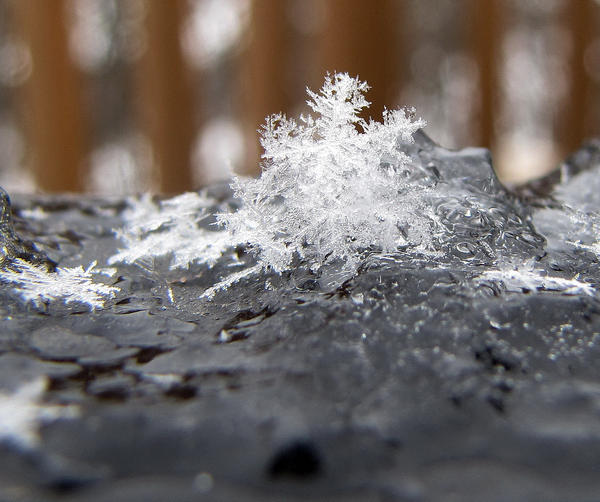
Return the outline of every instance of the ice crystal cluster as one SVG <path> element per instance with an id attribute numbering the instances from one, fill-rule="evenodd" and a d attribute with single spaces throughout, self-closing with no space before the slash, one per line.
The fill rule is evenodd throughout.
<path id="1" fill-rule="evenodd" d="M 262 264 L 280 272 L 290 267 L 295 257 L 303 259 L 314 269 L 329 259 L 341 260 L 350 269 L 356 268 L 361 252 L 371 249 L 387 252 L 396 250 L 400 246 L 427 247 L 433 215 L 423 202 L 422 191 L 428 189 L 411 183 L 407 156 L 398 146 L 398 141 L 411 142 L 413 133 L 425 125 L 423 120 L 413 120 L 406 110 L 384 110 L 382 122 L 364 120 L 359 113 L 371 104 L 363 96 L 369 85 L 346 74 L 327 75 L 320 93 L 307 90 L 311 99 L 306 102 L 316 115 L 301 115 L 297 121 L 279 113 L 268 118 L 262 132 L 261 143 L 264 149 L 261 177 L 257 179 L 236 179 L 234 185 L 235 195 L 243 202 L 238 212 L 221 214 L 220 220 L 238 242 L 247 244 L 256 251 Z"/>
<path id="2" fill-rule="evenodd" d="M 124 216 L 126 227 L 117 233 L 125 245 L 108 263 L 132 263 L 146 260 L 150 257 L 169 256 L 171 269 L 187 267 L 191 263 L 205 263 L 212 266 L 229 247 L 247 246 L 257 255 L 260 267 L 280 272 L 291 267 L 296 258 L 303 260 L 314 270 L 328 260 L 337 260 L 350 270 L 356 269 L 362 253 L 369 250 L 389 252 L 406 245 L 424 251 L 430 244 L 432 223 L 436 217 L 422 195 L 429 187 L 413 182 L 407 156 L 399 146 L 399 142 L 410 143 L 415 131 L 425 125 L 424 121 L 412 119 L 410 110 L 384 110 L 382 122 L 362 119 L 359 113 L 371 104 L 363 97 L 369 85 L 346 74 L 326 75 L 324 86 L 319 93 L 307 89 L 310 99 L 307 103 L 315 115 L 301 115 L 297 120 L 278 114 L 268 117 L 263 128 L 261 142 L 264 149 L 261 176 L 257 179 L 235 178 L 232 187 L 240 205 L 240 209 L 222 211 L 217 217 L 222 229 L 201 225 L 217 202 L 202 194 L 187 193 L 172 199 L 156 202 L 148 196 L 133 202 Z"/>
<path id="3" fill-rule="evenodd" d="M 211 231 L 199 225 L 209 214 L 207 209 L 216 204 L 216 201 L 202 193 L 193 193 L 189 192 L 164 201 L 154 201 L 150 195 L 146 194 L 139 199 L 130 201 L 130 208 L 122 215 L 127 225 L 116 234 L 126 246 L 110 259 L 108 263 L 132 263 L 152 257 L 167 257 L 170 261 L 170 268 L 186 268 L 192 262 L 202 262 L 211 265 L 222 256 L 223 251 L 232 244 L 230 236 L 225 232 Z"/>
<path id="4" fill-rule="evenodd" d="M 103 272 L 94 270 L 95 262 L 86 269 L 82 267 L 57 267 L 56 272 L 48 272 L 46 268 L 32 264 L 20 258 L 16 258 L 10 266 L 0 272 L 0 280 L 15 284 L 15 289 L 25 301 L 30 302 L 39 307 L 54 300 L 62 300 L 67 304 L 82 304 L 92 309 L 102 308 L 106 300 L 114 296 L 119 288 L 96 281 L 94 276 Z"/>
<path id="5" fill-rule="evenodd" d="M 484 272 L 479 278 L 480 281 L 488 280 L 501 282 L 508 291 L 518 292 L 527 291 L 557 291 L 567 295 L 583 295 L 594 296 L 597 290 L 590 284 L 580 281 L 576 278 L 568 279 L 556 276 L 549 275 L 540 270 L 536 270 L 531 263 L 528 268 L 526 263 L 519 267 L 511 269 L 506 267 L 496 270 L 489 270 Z"/>

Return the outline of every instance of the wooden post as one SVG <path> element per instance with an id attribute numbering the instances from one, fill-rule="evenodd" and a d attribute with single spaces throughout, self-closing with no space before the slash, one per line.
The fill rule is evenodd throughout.
<path id="1" fill-rule="evenodd" d="M 498 90 L 500 86 L 499 78 L 500 58 L 499 48 L 501 41 L 501 29 L 502 15 L 501 2 L 497 0 L 471 0 L 472 38 L 471 44 L 474 58 L 478 66 L 480 99 L 479 120 L 480 127 L 479 140 L 481 145 L 488 148 L 492 148 L 495 142 L 495 119 L 499 114 L 499 107 Z"/>
<path id="2" fill-rule="evenodd" d="M 316 73 L 310 86 L 320 88 L 325 72 L 346 72 L 368 82 L 372 89 L 365 95 L 372 104 L 365 114 L 379 120 L 384 107 L 393 108 L 400 94 L 399 69 L 402 65 L 399 55 L 400 42 L 399 35 L 399 10 L 402 3 L 394 0 L 378 0 L 374 2 L 366 2 L 362 0 L 327 0 L 326 23 L 322 32 L 320 43 L 317 47 L 316 62 Z"/>
<path id="3" fill-rule="evenodd" d="M 266 116 L 280 112 L 288 112 L 291 102 L 288 90 L 288 70 L 290 66 L 288 48 L 291 30 L 286 20 L 286 2 L 282 0 L 254 0 L 252 4 L 251 19 L 248 48 L 242 56 L 240 80 L 240 96 L 247 150 L 246 160 L 244 170 L 246 174 L 259 174 L 259 146 L 257 130 L 264 122 Z"/>
<path id="4" fill-rule="evenodd" d="M 160 191 L 166 193 L 178 193 L 192 189 L 191 151 L 195 133 L 194 116 L 195 105 L 190 81 L 191 77 L 183 58 L 180 41 L 182 22 L 187 11 L 187 2 L 183 0 L 145 0 L 145 36 L 147 45 L 146 50 L 138 62 L 135 83 L 137 114 L 140 128 L 150 140 L 152 146 L 155 166 L 158 170 Z"/>
<path id="5" fill-rule="evenodd" d="M 82 89 L 78 73 L 69 55 L 67 29 L 65 15 L 66 0 L 19 0 L 11 3 L 18 32 L 29 48 L 32 64 L 32 74 L 23 86 L 22 98 L 24 125 L 36 181 L 41 189 L 49 191 L 79 191 L 82 187 L 82 169 L 87 151 L 87 127 L 82 110 Z"/>
<path id="6" fill-rule="evenodd" d="M 591 85 L 590 78 L 585 69 L 585 52 L 595 37 L 594 28 L 595 22 L 594 13 L 595 7 L 592 0 L 578 0 L 568 2 L 565 8 L 565 19 L 572 45 L 569 64 L 569 88 L 563 111 L 557 119 L 557 135 L 559 139 L 561 156 L 567 155 L 579 147 L 588 133 L 586 126 L 586 121 L 589 113 L 588 109 L 591 99 Z"/>

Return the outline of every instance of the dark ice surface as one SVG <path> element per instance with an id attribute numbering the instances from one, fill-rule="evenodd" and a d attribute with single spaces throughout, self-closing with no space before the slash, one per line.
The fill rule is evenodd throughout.
<path id="1" fill-rule="evenodd" d="M 357 273 L 346 278 L 334 261 L 316 273 L 301 265 L 281 276 L 266 272 L 245 278 L 209 299 L 200 295 L 225 273 L 226 263 L 171 271 L 158 259 L 152 264 L 117 265 L 119 293 L 102 310 L 90 311 L 53 301 L 42 309 L 23 302 L 9 283 L 0 284 L 0 420 L 27 383 L 41 379 L 48 385 L 34 400 L 42 411 L 32 429 L 38 438 L 25 444 L 0 431 L 0 501 L 293 501 L 591 501 L 600 499 L 600 274 L 597 242 L 600 238 L 600 141 L 590 142 L 567 160 L 558 173 L 510 192 L 497 181 L 486 150 L 447 151 L 419 133 L 415 145 L 405 147 L 427 183 L 436 188 L 432 201 L 447 231 L 437 237 L 438 255 L 419 255 L 406 248 L 393 255 L 367 254 Z M 13 196 L 14 232 L 60 266 L 87 265 L 95 259 L 102 266 L 120 246 L 112 231 L 120 226 L 126 201 L 65 196 Z M 526 271 L 504 280 L 493 274 L 501 270 Z M 220 185 L 211 192 L 223 202 L 231 195 Z M 44 419 L 43 410 L 64 409 L 72 412 Z M 250 267 L 255 258 L 237 250 Z"/>

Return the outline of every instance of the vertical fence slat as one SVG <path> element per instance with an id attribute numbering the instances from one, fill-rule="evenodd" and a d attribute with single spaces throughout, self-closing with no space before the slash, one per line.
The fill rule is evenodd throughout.
<path id="1" fill-rule="evenodd" d="M 557 135 L 559 139 L 561 155 L 565 155 L 578 148 L 584 140 L 587 133 L 586 126 L 586 119 L 588 115 L 588 106 L 590 99 L 590 79 L 586 72 L 584 62 L 585 52 L 594 37 L 594 6 L 592 0 L 576 0 L 568 3 L 565 9 L 565 18 L 566 24 L 572 44 L 569 65 L 568 84 L 569 88 L 565 104 L 564 113 L 557 118 L 558 131 Z"/>
<path id="2" fill-rule="evenodd" d="M 499 92 L 501 75 L 500 70 L 500 50 L 503 16 L 501 0 L 471 0 L 472 37 L 471 41 L 472 49 L 479 73 L 479 88 L 480 96 L 479 119 L 479 141 L 482 146 L 492 148 L 495 142 L 495 119 L 499 112 L 500 101 L 498 96 Z"/>
<path id="3" fill-rule="evenodd" d="M 327 0 L 327 21 L 322 33 L 321 40 L 317 47 L 318 53 L 316 59 L 316 77 L 320 84 L 325 71 L 347 72 L 353 76 L 358 75 L 372 87 L 366 97 L 372 104 L 366 114 L 378 119 L 384 107 L 393 108 L 400 94 L 399 81 L 399 70 L 403 65 L 399 58 L 399 11 L 403 3 L 392 0 L 379 0 L 375 2 L 366 2 L 362 0 Z"/>
<path id="4" fill-rule="evenodd" d="M 290 28 L 287 22 L 286 2 L 282 0 L 254 0 L 252 3 L 250 37 L 247 49 L 243 54 L 240 69 L 240 96 L 247 152 L 244 170 L 246 174 L 257 174 L 259 170 L 259 149 L 257 129 L 263 124 L 266 116 L 274 113 L 289 111 L 290 99 L 288 92 L 288 54 L 290 35 Z"/>
<path id="5" fill-rule="evenodd" d="M 82 189 L 82 168 L 86 154 L 86 126 L 82 109 L 82 90 L 77 71 L 69 55 L 67 26 L 65 17 L 66 4 L 64 0 L 49 1 L 19 0 L 12 3 L 14 16 L 20 35 L 29 48 L 32 62 L 32 73 L 22 88 L 24 127 L 31 154 L 30 159 L 37 183 L 41 189 L 49 191 L 77 191 Z"/>
<path id="6" fill-rule="evenodd" d="M 194 101 L 189 74 L 184 61 L 181 49 L 181 27 L 187 11 L 187 2 L 183 0 L 146 0 L 144 4 L 145 8 L 145 26 L 146 50 L 139 60 L 134 81 L 137 95 L 137 112 L 140 128 L 151 142 L 155 166 L 158 170 L 161 191 L 165 193 L 178 193 L 192 188 L 191 158 L 191 150 L 194 137 Z"/>

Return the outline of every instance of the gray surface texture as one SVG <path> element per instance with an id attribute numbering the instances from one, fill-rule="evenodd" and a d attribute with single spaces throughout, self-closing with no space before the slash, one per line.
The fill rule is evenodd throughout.
<path id="1" fill-rule="evenodd" d="M 595 244 L 600 238 L 600 142 L 591 142 L 564 162 L 561 173 L 509 192 L 495 178 L 488 152 L 478 149 L 449 152 L 419 133 L 416 143 L 405 148 L 430 184 L 440 188 L 432 200 L 448 231 L 437 243 L 437 255 L 416 255 L 406 248 L 393 255 L 366 251 L 358 272 L 348 278 L 331 262 L 315 273 L 301 264 L 280 275 L 265 271 L 241 280 L 209 299 L 200 295 L 226 272 L 227 261 L 172 271 L 160 261 L 120 266 L 113 282 L 120 290 L 103 308 L 93 311 L 56 301 L 37 307 L 21 299 L 10 282 L 0 285 L 0 418 L 27 406 L 19 397 L 29 383 L 42 380 L 46 385 L 30 399 L 42 411 L 29 429 L 35 438 L 25 443 L 6 433 L 0 437 L 0 500 L 13 501 L 290 501 L 589 501 L 600 500 L 600 271 Z M 14 230 L 39 260 L 64 266 L 104 264 L 120 245 L 114 234 L 128 201 L 62 196 L 13 196 Z M 221 186 L 208 189 L 223 205 L 228 204 L 229 190 Z M 238 258 L 250 267 L 255 257 L 237 248 Z M 43 411 L 54 410 L 57 416 L 44 418 Z"/>

